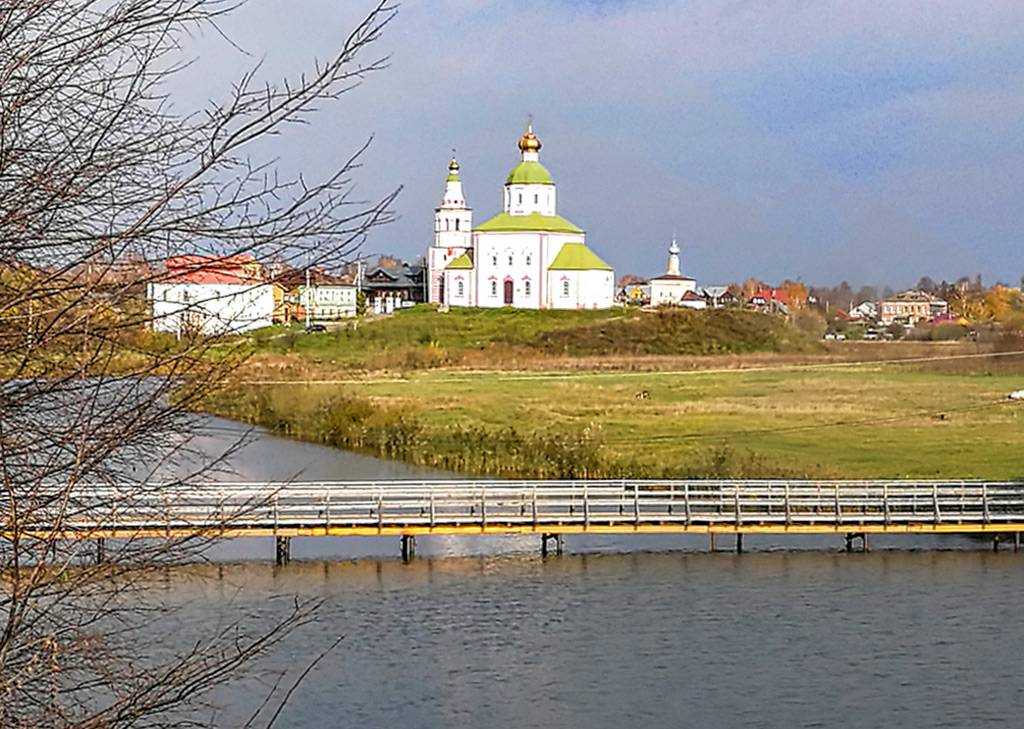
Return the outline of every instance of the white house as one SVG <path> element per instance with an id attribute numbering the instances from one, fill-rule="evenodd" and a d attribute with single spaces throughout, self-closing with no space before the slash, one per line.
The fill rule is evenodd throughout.
<path id="1" fill-rule="evenodd" d="M 152 305 L 152 327 L 154 331 L 175 333 L 180 336 L 187 334 L 213 335 L 248 331 L 271 325 L 275 305 L 273 287 L 265 279 L 262 268 L 250 254 L 220 257 L 212 256 L 187 255 L 171 257 L 166 262 L 166 275 L 159 281 L 147 285 L 147 296 Z"/>
<path id="2" fill-rule="evenodd" d="M 539 162 L 540 142 L 529 127 L 518 143 L 522 161 L 509 173 L 504 187 L 503 212 L 475 228 L 467 239 L 464 228 L 471 218 L 462 198 L 461 183 L 457 183 L 457 163 L 450 165 L 444 201 L 435 216 L 435 243 L 428 255 L 432 296 L 440 265 L 445 264 L 437 285 L 439 300 L 453 306 L 497 308 L 507 306 L 526 309 L 588 309 L 609 308 L 613 305 L 614 277 L 612 269 L 586 246 L 584 231 L 556 214 L 556 190 L 550 174 Z M 448 200 L 456 200 L 455 207 L 446 207 Z"/>

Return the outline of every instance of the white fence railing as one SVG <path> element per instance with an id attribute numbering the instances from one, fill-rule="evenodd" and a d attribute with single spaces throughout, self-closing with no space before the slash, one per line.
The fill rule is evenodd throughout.
<path id="1" fill-rule="evenodd" d="M 441 527 L 520 528 L 575 525 L 580 528 L 646 526 L 699 526 L 720 527 L 791 526 L 837 528 L 870 525 L 991 525 L 1024 523 L 1024 483 L 971 481 L 622 481 L 425 481 L 266 483 L 209 483 L 190 486 L 79 486 L 69 492 L 32 495 L 20 514 L 34 529 L 59 528 L 63 531 L 193 529 L 271 530 L 325 528 L 337 531 L 347 528 L 437 528 Z"/>

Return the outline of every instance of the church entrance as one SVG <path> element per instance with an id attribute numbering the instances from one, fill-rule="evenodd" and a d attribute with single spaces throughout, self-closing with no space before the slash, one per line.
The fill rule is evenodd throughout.
<path id="1" fill-rule="evenodd" d="M 504 280 L 504 305 L 512 305 L 513 301 L 513 280 Z"/>

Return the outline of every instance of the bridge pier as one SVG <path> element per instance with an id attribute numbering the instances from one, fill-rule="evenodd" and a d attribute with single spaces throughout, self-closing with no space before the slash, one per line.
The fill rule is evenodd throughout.
<path id="1" fill-rule="evenodd" d="M 276 548 L 275 552 L 276 556 L 276 564 L 280 566 L 288 564 L 290 561 L 290 537 L 284 537 L 278 536 L 276 539 Z"/>
<path id="2" fill-rule="evenodd" d="M 861 552 L 866 554 L 869 550 L 869 545 L 867 535 L 864 533 L 847 533 L 845 537 L 845 552 L 850 553 L 854 551 L 854 543 L 857 539 L 861 539 Z"/>
<path id="3" fill-rule="evenodd" d="M 561 534 L 551 534 L 545 533 L 541 535 L 541 554 L 542 558 L 546 558 L 548 556 L 549 550 L 548 544 L 549 540 L 553 541 L 556 555 L 563 555 L 563 538 Z"/>
<path id="4" fill-rule="evenodd" d="M 710 532 L 710 552 L 717 552 L 717 533 L 713 532 Z"/>
<path id="5" fill-rule="evenodd" d="M 743 554 L 743 533 L 737 531 L 736 536 L 735 550 L 737 554 Z"/>
<path id="6" fill-rule="evenodd" d="M 409 562 L 415 557 L 416 545 L 415 535 L 401 535 L 401 554 L 403 562 Z"/>

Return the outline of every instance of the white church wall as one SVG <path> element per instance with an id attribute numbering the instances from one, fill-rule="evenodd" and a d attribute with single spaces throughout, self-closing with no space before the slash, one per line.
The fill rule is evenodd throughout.
<path id="1" fill-rule="evenodd" d="M 603 309 L 612 307 L 615 293 L 613 272 L 606 270 L 589 270 L 580 272 L 581 285 L 579 303 L 581 308 L 592 308 Z"/>
<path id="2" fill-rule="evenodd" d="M 548 276 L 548 287 L 550 294 L 550 308 L 557 309 L 576 309 L 579 290 L 579 277 L 576 271 L 549 271 Z"/>
<path id="3" fill-rule="evenodd" d="M 694 291 L 697 283 L 692 279 L 669 280 L 659 279 L 652 279 L 650 283 L 651 289 L 651 305 L 655 306 L 666 305 L 679 305 L 687 291 Z"/>
<path id="4" fill-rule="evenodd" d="M 554 216 L 556 209 L 556 189 L 554 185 L 533 185 L 521 184 L 506 186 L 504 209 L 511 215 L 525 215 L 536 212 L 546 216 Z"/>
<path id="5" fill-rule="evenodd" d="M 453 306 L 474 306 L 473 283 L 473 273 L 465 268 L 453 271 L 446 271 L 444 290 L 446 304 Z"/>
<path id="6" fill-rule="evenodd" d="M 475 263 L 480 287 L 478 305 L 482 307 L 497 308 L 509 305 L 519 308 L 540 308 L 540 282 L 542 277 L 543 265 L 539 242 L 540 236 L 536 233 L 479 233 L 475 235 L 477 255 Z M 509 286 L 511 286 L 511 302 L 506 301 Z"/>
<path id="7" fill-rule="evenodd" d="M 442 293 L 442 283 L 444 279 L 444 269 L 451 261 L 460 256 L 467 250 L 469 246 L 455 246 L 446 248 L 432 247 L 428 249 L 428 276 L 429 282 L 428 303 L 441 303 L 443 298 Z"/>

